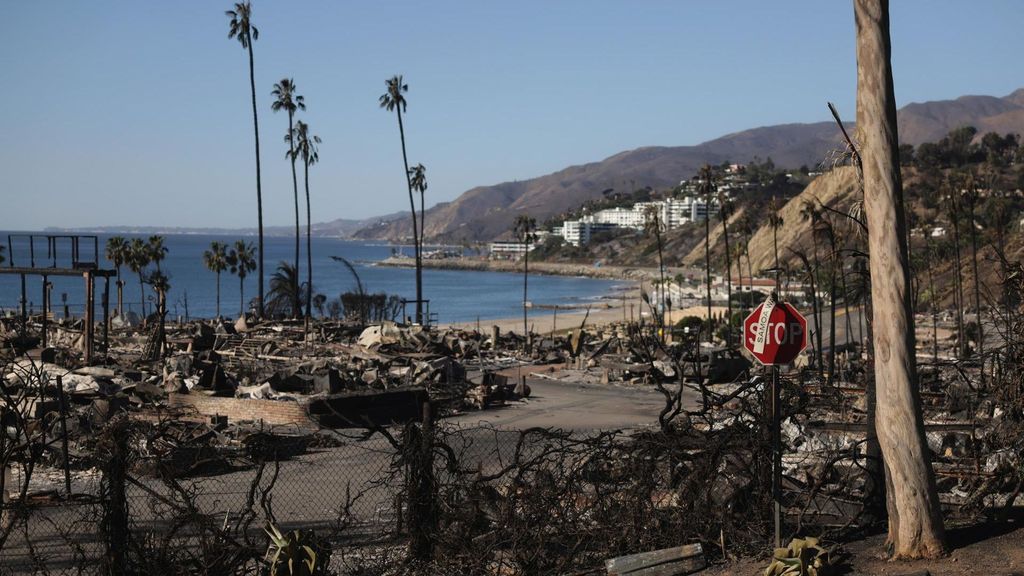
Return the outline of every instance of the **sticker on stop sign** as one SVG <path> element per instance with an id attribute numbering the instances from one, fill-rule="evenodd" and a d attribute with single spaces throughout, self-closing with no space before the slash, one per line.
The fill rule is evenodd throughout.
<path id="1" fill-rule="evenodd" d="M 807 321 L 791 304 L 784 302 L 778 303 L 769 297 L 766 301 L 753 310 L 743 323 L 743 347 L 762 364 L 770 366 L 791 363 L 807 346 Z"/>

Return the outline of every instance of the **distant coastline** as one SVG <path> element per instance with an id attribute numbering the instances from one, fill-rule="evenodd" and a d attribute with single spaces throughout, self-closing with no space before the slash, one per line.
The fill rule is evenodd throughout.
<path id="1" fill-rule="evenodd" d="M 598 266 L 587 264 L 540 262 L 530 262 L 529 269 L 530 274 L 557 276 L 564 276 L 631 281 L 648 281 L 657 277 L 657 269 L 640 267 Z M 424 259 L 423 266 L 430 269 L 503 272 L 522 273 L 523 265 L 520 261 L 500 260 L 490 260 L 464 257 L 460 258 Z M 379 266 L 410 268 L 414 267 L 414 259 L 409 257 L 397 257 L 393 256 L 377 262 Z"/>

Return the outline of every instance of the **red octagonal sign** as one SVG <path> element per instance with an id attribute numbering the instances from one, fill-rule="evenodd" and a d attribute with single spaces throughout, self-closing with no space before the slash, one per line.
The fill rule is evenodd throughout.
<path id="1" fill-rule="evenodd" d="M 743 346 L 762 364 L 771 365 L 790 364 L 807 346 L 807 321 L 793 306 L 785 302 L 778 303 L 770 298 L 751 312 L 745 320 L 743 330 Z"/>

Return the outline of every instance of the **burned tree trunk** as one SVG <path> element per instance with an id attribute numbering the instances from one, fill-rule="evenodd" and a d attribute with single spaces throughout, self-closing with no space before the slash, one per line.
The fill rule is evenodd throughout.
<path id="1" fill-rule="evenodd" d="M 888 0 L 854 0 L 858 80 L 857 97 L 857 129 L 860 133 L 869 246 L 874 335 L 877 433 L 887 476 L 889 521 L 888 546 L 893 556 L 899 558 L 935 557 L 945 553 L 944 531 L 933 472 L 928 461 L 919 391 L 916 386 L 914 320 L 910 308 L 909 276 L 899 161 L 895 101 L 890 56 Z"/>

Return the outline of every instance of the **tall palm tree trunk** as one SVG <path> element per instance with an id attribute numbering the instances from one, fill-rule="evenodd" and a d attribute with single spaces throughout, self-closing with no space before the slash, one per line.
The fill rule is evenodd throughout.
<path id="1" fill-rule="evenodd" d="M 258 294 L 257 309 L 258 313 L 262 318 L 264 301 L 264 235 L 262 201 L 260 153 L 257 106 L 254 71 L 253 44 L 250 31 L 246 31 L 247 39 L 252 103 L 255 139 L 258 224 Z"/>
<path id="2" fill-rule="evenodd" d="M 710 169 L 707 169 L 704 174 L 705 180 L 705 205 L 706 209 L 705 222 L 705 256 L 706 274 L 707 314 L 707 318 L 709 329 L 709 341 L 713 341 L 713 336 L 714 332 L 710 329 L 712 321 L 712 288 L 710 249 L 710 217 L 711 195 L 711 176 Z"/>
<path id="3" fill-rule="evenodd" d="M 302 315 L 302 307 L 299 282 L 300 238 L 300 219 L 298 189 L 297 187 L 296 160 L 294 152 L 294 138 L 289 138 L 289 157 L 291 160 L 291 170 L 293 181 L 293 186 L 295 222 L 294 261 L 295 273 L 293 279 L 294 288 L 293 293 L 294 297 L 292 314 L 294 319 Z M 289 135 L 293 134 L 293 119 L 294 113 L 289 109 Z"/>
<path id="4" fill-rule="evenodd" d="M 748 273 L 748 285 L 751 296 L 753 292 L 753 285 L 752 264 L 749 251 L 749 245 L 751 236 L 748 235 L 745 240 L 746 244 L 745 251 L 747 263 Z M 751 307 L 753 307 L 753 301 L 750 302 Z"/>
<path id="5" fill-rule="evenodd" d="M 524 347 L 527 352 L 530 350 L 530 333 L 528 327 L 528 311 L 527 306 L 528 298 L 528 294 L 527 290 L 528 286 L 528 257 L 529 251 L 527 241 L 524 239 L 524 270 L 523 293 L 523 305 Z"/>
<path id="6" fill-rule="evenodd" d="M 409 196 L 414 238 L 415 268 L 416 292 L 416 323 L 423 324 L 422 311 L 422 268 L 420 238 L 420 234 L 417 221 L 414 197 L 408 165 L 407 154 L 404 133 L 404 127 L 400 107 L 396 105 L 396 109 L 400 131 L 400 135 L 405 172 Z"/>
<path id="7" fill-rule="evenodd" d="M 773 237 L 773 243 L 775 278 L 776 297 L 781 299 L 780 271 L 779 266 L 779 258 L 777 236 L 778 225 L 772 223 Z M 748 267 L 749 265 L 749 256 L 748 254 Z"/>
<path id="8" fill-rule="evenodd" d="M 221 289 L 221 273 L 218 271 L 216 275 L 216 314 L 219 319 L 221 315 L 220 309 Z"/>
<path id="9" fill-rule="evenodd" d="M 140 290 L 140 299 L 141 315 L 144 320 L 146 316 L 145 295 L 144 284 L 142 272 L 140 271 L 138 274 Z"/>
<path id="10" fill-rule="evenodd" d="M 915 345 L 914 318 L 910 308 L 910 286 L 906 244 L 903 240 L 905 221 L 899 165 L 896 108 L 891 66 L 888 7 L 888 0 L 854 0 L 858 81 L 856 126 L 860 135 L 866 217 L 871 224 L 868 232 L 873 313 L 876 427 L 886 470 L 888 521 L 888 545 L 896 558 L 934 557 L 944 553 L 944 531 L 933 471 L 929 466 L 914 355 Z"/>
<path id="11" fill-rule="evenodd" d="M 307 209 L 307 227 L 306 240 L 307 262 L 307 278 L 306 301 L 306 319 L 311 318 L 312 302 L 312 262 L 311 239 L 311 208 L 309 186 L 309 161 L 304 161 L 304 181 Z"/>
<path id="12" fill-rule="evenodd" d="M 731 258 L 728 229 L 728 214 L 723 220 L 723 231 L 726 261 L 727 308 L 726 329 L 726 346 L 731 347 L 733 343 L 732 326 L 732 306 L 731 297 L 732 293 L 731 270 Z"/>
<path id="13" fill-rule="evenodd" d="M 240 276 L 240 316 L 244 316 L 244 278 Z"/>
<path id="14" fill-rule="evenodd" d="M 656 238 L 658 250 L 659 274 L 659 303 L 658 307 L 660 320 L 658 329 L 660 334 L 661 341 L 665 342 L 666 314 L 667 308 L 665 294 L 666 281 L 665 278 L 665 269 L 663 261 L 663 245 L 661 236 L 660 225 L 656 229 Z"/>

